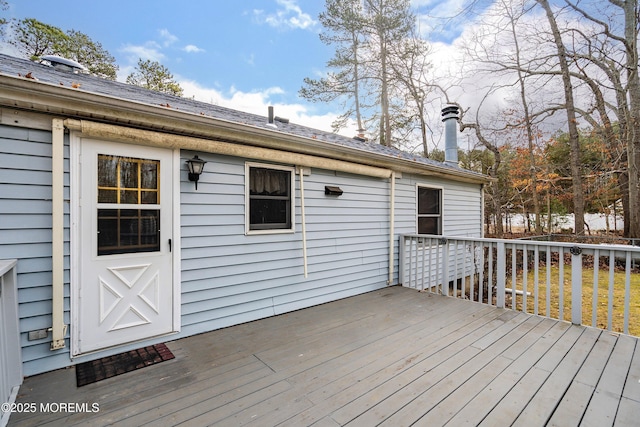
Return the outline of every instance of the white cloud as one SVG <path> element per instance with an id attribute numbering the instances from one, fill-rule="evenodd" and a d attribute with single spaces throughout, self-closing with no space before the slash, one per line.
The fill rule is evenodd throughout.
<path id="1" fill-rule="evenodd" d="M 161 29 L 160 31 L 159 29 L 160 36 L 163 41 L 163 45 L 166 47 L 171 45 L 178 41 L 178 37 L 172 34 L 166 29 Z"/>
<path id="2" fill-rule="evenodd" d="M 155 42 L 151 41 L 146 43 L 143 45 L 134 45 L 128 44 L 122 47 L 120 51 L 127 55 L 129 63 L 137 63 L 138 59 L 141 58 L 144 60 L 148 60 L 161 62 L 166 58 L 164 54 L 160 51 L 161 47 Z"/>
<path id="3" fill-rule="evenodd" d="M 265 13 L 265 11 L 257 9 L 253 11 L 255 17 L 261 22 L 263 22 L 275 28 L 306 29 L 310 29 L 315 27 L 318 23 L 309 14 L 302 11 L 296 0 L 276 0 L 276 3 L 281 7 L 274 13 Z"/>
<path id="4" fill-rule="evenodd" d="M 314 115 L 305 105 L 293 103 L 293 104 L 276 103 L 271 100 L 271 96 L 284 94 L 283 89 L 276 86 L 259 91 L 245 92 L 232 87 L 227 91 L 205 87 L 192 80 L 183 80 L 176 78 L 183 89 L 185 97 L 212 104 L 232 109 L 262 116 L 267 117 L 268 106 L 274 106 L 275 115 L 289 119 L 293 123 L 325 131 L 332 131 L 331 124 L 339 115 L 332 113 Z M 345 130 L 343 134 L 352 137 L 356 132 L 352 130 Z"/>
<path id="5" fill-rule="evenodd" d="M 196 45 L 189 44 L 184 47 L 183 50 L 188 53 L 200 53 L 205 52 L 205 50 L 196 46 Z"/>

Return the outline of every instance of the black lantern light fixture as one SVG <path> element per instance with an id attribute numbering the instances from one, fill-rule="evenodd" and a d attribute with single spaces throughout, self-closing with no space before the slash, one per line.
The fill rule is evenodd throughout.
<path id="1" fill-rule="evenodd" d="M 199 177 L 203 172 L 204 164 L 208 162 L 202 160 L 196 155 L 191 159 L 186 161 L 188 168 L 189 172 L 188 177 L 189 180 L 195 182 L 195 188 L 197 191 L 197 184 Z"/>

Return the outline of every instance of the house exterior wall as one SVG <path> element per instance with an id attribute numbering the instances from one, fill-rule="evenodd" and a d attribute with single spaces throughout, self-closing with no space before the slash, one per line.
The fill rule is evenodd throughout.
<path id="1" fill-rule="evenodd" d="M 17 269 L 20 337 L 24 374 L 29 375 L 69 365 L 68 340 L 66 340 L 67 350 L 50 351 L 51 337 L 28 342 L 28 331 L 51 328 L 52 264 L 52 249 L 51 158 L 52 152 L 50 131 L 0 125 L 0 259 L 18 258 Z M 65 236 L 64 259 L 64 294 L 65 324 L 69 324 L 69 207 L 66 203 L 64 217 Z M 69 148 L 67 139 L 65 143 L 65 155 L 64 198 L 69 201 Z"/>
<path id="2" fill-rule="evenodd" d="M 390 184 L 388 180 L 314 168 L 304 179 L 304 186 L 308 260 L 308 278 L 303 275 L 300 192 L 300 176 L 295 178 L 295 233 L 245 235 L 245 158 L 181 151 L 180 180 L 181 332 L 164 339 L 174 339 L 327 302 L 387 286 L 389 250 Z M 51 131 L 0 125 L 0 259 L 18 258 L 18 273 L 20 329 L 24 374 L 28 376 L 73 364 L 69 355 L 69 338 L 65 349 L 50 351 L 51 337 L 28 342 L 28 332 L 51 327 L 52 264 L 51 223 Z M 406 174 L 396 180 L 395 199 L 395 234 L 416 233 L 416 187 L 419 183 L 443 188 L 443 233 L 461 236 L 479 236 L 481 232 L 481 190 L 479 184 L 456 183 L 441 179 Z M 68 137 L 65 138 L 65 205 L 64 290 L 64 324 L 71 324 L 69 285 L 71 275 L 70 268 L 69 203 L 74 203 L 70 196 L 69 179 L 70 166 Z M 208 162 L 197 188 L 188 180 L 185 161 L 195 154 Z M 338 186 L 345 192 L 339 197 L 324 195 L 324 185 Z M 116 353 L 142 345 L 136 343 L 99 354 L 104 355 Z M 394 283 L 397 283 L 398 247 L 395 240 Z"/>
<path id="3" fill-rule="evenodd" d="M 245 235 L 245 159 L 211 155 L 199 153 L 199 157 L 208 162 L 198 184 L 197 193 L 192 182 L 181 182 L 182 284 L 182 322 L 184 334 L 192 334 L 277 314 L 353 295 L 386 286 L 387 280 L 389 221 L 389 181 L 315 169 L 304 180 L 305 209 L 309 276 L 304 278 L 301 227 L 300 180 L 297 174 L 295 181 L 295 233 Z M 337 185 L 345 192 L 340 197 L 324 195 L 324 185 Z M 184 160 L 193 156 L 192 152 L 183 153 Z"/>

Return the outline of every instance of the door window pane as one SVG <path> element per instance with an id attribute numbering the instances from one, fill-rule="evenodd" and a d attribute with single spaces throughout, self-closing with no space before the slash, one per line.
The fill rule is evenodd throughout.
<path id="1" fill-rule="evenodd" d="M 98 158 L 98 203 L 137 204 L 159 204 L 159 172 L 160 162 L 156 160 L 124 157 L 100 154 Z"/>
<path id="2" fill-rule="evenodd" d="M 98 255 L 104 255 L 160 251 L 160 213 L 159 206 L 149 210 L 150 205 L 159 205 L 159 192 L 160 188 L 159 175 L 160 162 L 155 160 L 98 154 L 97 187 L 98 200 L 97 212 L 98 226 Z M 119 209 L 103 204 L 126 205 Z"/>
<path id="3" fill-rule="evenodd" d="M 104 255 L 143 252 L 160 251 L 160 210 L 130 209 L 98 209 L 98 255 Z"/>

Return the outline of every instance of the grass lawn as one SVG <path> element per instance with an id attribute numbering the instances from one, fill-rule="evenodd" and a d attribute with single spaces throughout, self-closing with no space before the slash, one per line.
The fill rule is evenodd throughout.
<path id="1" fill-rule="evenodd" d="M 612 331 L 624 332 L 625 271 L 615 271 L 613 286 L 613 303 L 611 325 Z M 608 269 L 600 269 L 598 278 L 596 319 L 595 326 L 604 329 L 608 329 L 609 283 L 609 274 Z M 640 274 L 632 272 L 631 276 L 629 310 L 629 335 L 640 336 Z M 593 269 L 584 267 L 582 273 L 582 324 L 592 326 L 594 282 Z M 559 318 L 560 305 L 559 268 L 551 265 L 550 296 L 550 317 Z M 571 321 L 571 304 L 572 300 L 571 283 L 571 265 L 565 265 L 564 270 L 563 293 L 563 320 Z M 546 281 L 546 267 L 542 264 L 539 269 L 538 286 L 538 314 L 543 315 L 547 314 L 546 299 L 547 286 Z M 533 271 L 528 271 L 527 290 L 531 295 L 526 298 L 526 312 L 534 314 L 535 290 Z M 522 311 L 523 297 L 519 294 L 516 298 L 516 308 Z M 516 289 L 523 290 L 521 273 L 516 281 Z M 511 308 L 511 294 L 507 292 L 506 301 L 506 306 Z M 507 276 L 507 287 L 511 287 L 511 275 Z"/>

